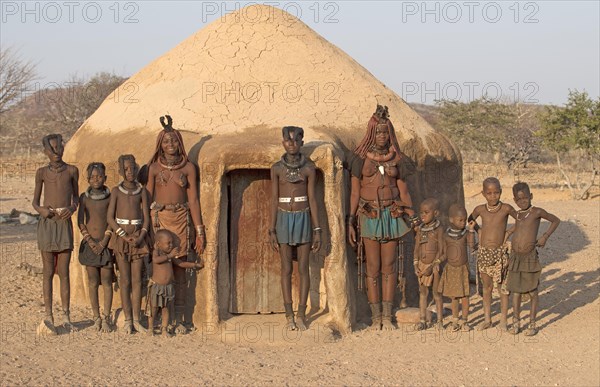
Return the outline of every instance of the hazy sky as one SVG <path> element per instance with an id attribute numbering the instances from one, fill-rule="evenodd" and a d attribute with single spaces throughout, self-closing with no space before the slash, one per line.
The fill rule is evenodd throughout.
<path id="1" fill-rule="evenodd" d="M 486 94 L 493 98 L 499 94 L 533 103 L 564 104 L 569 89 L 587 90 L 594 98 L 600 94 L 600 1 L 458 1 L 454 2 L 424 1 L 273 1 L 266 3 L 285 9 L 353 57 L 384 83 L 409 102 L 433 103 L 435 99 L 446 98 L 468 101 Z M 21 57 L 36 63 L 41 86 L 65 82 L 73 74 L 88 77 L 102 70 L 129 77 L 208 23 L 249 2 L 197 1 L 86 1 L 27 2 L 1 0 L 0 40 L 1 48 L 12 47 L 19 49 Z"/>

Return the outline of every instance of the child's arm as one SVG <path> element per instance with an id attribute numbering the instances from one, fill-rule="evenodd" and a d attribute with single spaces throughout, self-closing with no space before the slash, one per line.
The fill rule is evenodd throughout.
<path id="1" fill-rule="evenodd" d="M 203 223 L 201 212 L 201 207 L 199 199 L 199 191 L 200 189 L 197 176 L 196 166 L 190 162 L 184 168 L 189 168 L 189 172 L 187 176 L 188 182 L 186 193 L 188 200 L 189 209 L 190 215 L 195 226 L 196 233 L 195 246 L 196 253 L 200 256 L 204 251 L 206 240 L 205 227 Z"/>
<path id="2" fill-rule="evenodd" d="M 556 229 L 560 223 L 560 219 L 554 215 L 549 213 L 542 209 L 538 207 L 539 213 L 539 217 L 548 221 L 552 223 L 551 224 L 546 232 L 537 240 L 536 245 L 540 247 L 544 247 L 548 239 Z"/>
<path id="3" fill-rule="evenodd" d="M 143 223 L 141 231 L 139 237 L 135 240 L 135 245 L 139 247 L 142 243 L 147 235 L 150 224 L 150 216 L 148 198 L 148 193 L 146 189 L 142 189 L 141 199 L 141 203 L 143 218 Z"/>
<path id="4" fill-rule="evenodd" d="M 438 250 L 436 254 L 436 257 L 433 262 L 433 267 L 434 271 L 439 271 L 440 266 L 442 262 L 442 260 L 445 256 L 445 248 L 444 233 L 441 226 L 437 228 L 436 233 L 436 237 L 438 240 Z"/>
<path id="5" fill-rule="evenodd" d="M 509 204 L 504 203 L 508 208 L 508 213 L 512 218 L 516 220 L 517 218 L 517 211 Z"/>
<path id="6" fill-rule="evenodd" d="M 153 253 L 152 262 L 157 264 L 161 264 L 168 261 L 170 259 L 169 255 L 165 254 L 159 254 L 161 253 L 157 250 L 159 249 L 155 249 Z"/>
<path id="7" fill-rule="evenodd" d="M 77 221 L 78 227 L 83 235 L 84 239 L 87 239 L 85 234 L 90 234 L 87 232 L 87 228 L 85 224 L 85 196 L 83 193 L 80 198 L 80 206 L 78 210 L 78 214 Z"/>
<path id="8" fill-rule="evenodd" d="M 269 242 L 273 251 L 278 252 L 279 250 L 279 246 L 276 233 L 276 229 L 277 213 L 279 193 L 278 190 L 278 176 L 275 165 L 271 167 L 271 221 L 269 231 Z"/>
<path id="9" fill-rule="evenodd" d="M 415 235 L 415 243 L 413 257 L 413 262 L 415 273 L 418 277 L 422 276 L 418 268 L 418 264 L 420 259 L 419 252 L 419 245 L 418 241 L 420 240 L 420 228 L 417 227 Z"/>
<path id="10" fill-rule="evenodd" d="M 467 226 L 468 228 L 467 243 L 469 247 L 472 251 L 476 249 L 477 245 L 476 244 L 476 232 L 474 226 L 475 225 L 470 224 Z"/>
<path id="11" fill-rule="evenodd" d="M 319 226 L 319 222 L 317 209 L 317 204 L 315 192 L 316 180 L 316 170 L 312 166 L 309 170 L 307 187 L 308 193 L 309 205 L 311 217 L 313 228 L 313 242 L 311 248 L 312 251 L 315 252 L 319 251 L 321 244 L 321 239 L 322 231 Z"/>
<path id="12" fill-rule="evenodd" d="M 176 258 L 172 260 L 175 265 L 182 268 L 189 269 L 202 269 L 202 264 L 197 262 L 185 262 L 177 258 Z"/>
<path id="13" fill-rule="evenodd" d="M 117 197 L 119 194 L 118 188 L 116 187 L 111 191 L 109 206 L 107 212 L 107 222 L 110 228 L 115 232 L 117 237 L 123 237 L 119 231 L 123 231 L 117 224 L 115 219 L 116 215 L 116 211 Z"/>
<path id="14" fill-rule="evenodd" d="M 73 173 L 71 181 L 72 187 L 72 203 L 70 209 L 69 207 L 67 212 L 63 212 L 62 217 L 64 219 L 69 219 L 72 215 L 77 209 L 79 205 L 79 188 L 78 184 L 79 178 L 79 171 L 77 167 L 73 166 Z"/>
<path id="15" fill-rule="evenodd" d="M 200 269 L 204 266 L 200 263 L 196 262 L 190 262 L 184 261 L 178 258 L 172 258 L 172 261 L 176 266 L 187 269 Z"/>
<path id="16" fill-rule="evenodd" d="M 477 223 L 477 218 L 480 216 L 479 211 L 480 206 L 477 206 L 469 216 L 468 219 L 468 225 L 474 227 L 472 228 L 476 231 L 478 231 L 480 227 L 479 226 Z"/>
<path id="17" fill-rule="evenodd" d="M 49 208 L 40 205 L 41 196 L 43 184 L 43 168 L 39 168 L 36 173 L 35 180 L 34 197 L 33 195 L 32 205 L 35 210 L 44 218 L 48 218 L 54 215 Z"/>
<path id="18" fill-rule="evenodd" d="M 516 227 L 516 225 L 513 225 L 506 230 L 504 239 L 503 244 L 506 244 L 508 240 L 514 232 Z"/>
<path id="19" fill-rule="evenodd" d="M 64 210 L 59 214 L 59 219 L 69 219 L 77 209 L 79 204 L 78 184 L 79 176 L 79 172 L 76 166 L 69 166 L 71 173 L 72 196 L 70 199 L 71 204 Z"/>

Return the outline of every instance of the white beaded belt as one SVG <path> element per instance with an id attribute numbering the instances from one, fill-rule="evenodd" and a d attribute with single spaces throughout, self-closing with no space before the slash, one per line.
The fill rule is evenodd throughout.
<path id="1" fill-rule="evenodd" d="M 130 225 L 128 224 L 135 225 L 139 225 L 143 224 L 143 220 L 141 219 L 134 219 L 130 220 L 128 219 L 124 219 L 116 218 L 116 223 L 122 225 Z"/>
<path id="2" fill-rule="evenodd" d="M 305 202 L 309 199 L 308 198 L 307 196 L 302 196 L 298 197 L 280 197 L 279 200 L 280 203 L 290 203 L 295 202 L 293 203 L 301 202 Z"/>

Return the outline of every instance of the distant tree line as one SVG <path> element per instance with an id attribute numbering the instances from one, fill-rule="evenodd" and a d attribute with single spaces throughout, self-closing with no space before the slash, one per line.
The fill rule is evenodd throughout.
<path id="1" fill-rule="evenodd" d="M 518 101 L 504 102 L 482 98 L 467 103 L 442 100 L 437 103 L 435 111 L 430 113 L 428 118 L 433 127 L 444 133 L 461 149 L 464 161 L 489 161 L 490 156 L 496 163 L 503 162 L 512 170 L 526 168 L 529 161 L 547 162 L 550 155 L 555 161 L 574 199 L 586 199 L 596 180 L 600 155 L 600 98 L 594 100 L 585 92 L 573 90 L 569 92 L 567 103 L 563 106 L 546 106 L 523 104 Z M 565 167 L 564 159 L 568 159 L 575 173 L 572 177 Z"/>
<path id="2" fill-rule="evenodd" d="M 34 65 L 21 59 L 16 51 L 10 49 L 0 50 L 0 135 L 2 146 L 2 156 L 21 156 L 30 157 L 33 152 L 39 153 L 41 146 L 41 138 L 48 133 L 61 133 L 67 141 L 83 123 L 101 104 L 107 98 L 127 79 L 113 74 L 99 73 L 88 79 L 76 76 L 61 84 L 51 83 L 44 85 L 37 81 Z"/>

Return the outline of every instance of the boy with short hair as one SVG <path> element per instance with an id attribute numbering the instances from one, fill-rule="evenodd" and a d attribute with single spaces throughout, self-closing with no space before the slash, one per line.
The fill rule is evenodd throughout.
<path id="1" fill-rule="evenodd" d="M 500 201 L 502 190 L 499 180 L 494 177 L 488 177 L 483 182 L 482 194 L 486 200 L 485 204 L 477 206 L 469 217 L 469 224 L 476 228 L 476 219 L 482 217 L 479 247 L 477 257 L 477 267 L 483 282 L 483 298 L 484 320 L 483 324 L 479 326 L 477 330 L 484 330 L 492 327 L 491 314 L 492 292 L 495 283 L 499 291 L 501 303 L 501 317 L 499 328 L 507 331 L 508 293 L 502 288 L 505 281 L 508 262 L 506 244 L 506 230 L 508 217 L 511 216 L 516 219 L 516 212 L 513 207 Z"/>

